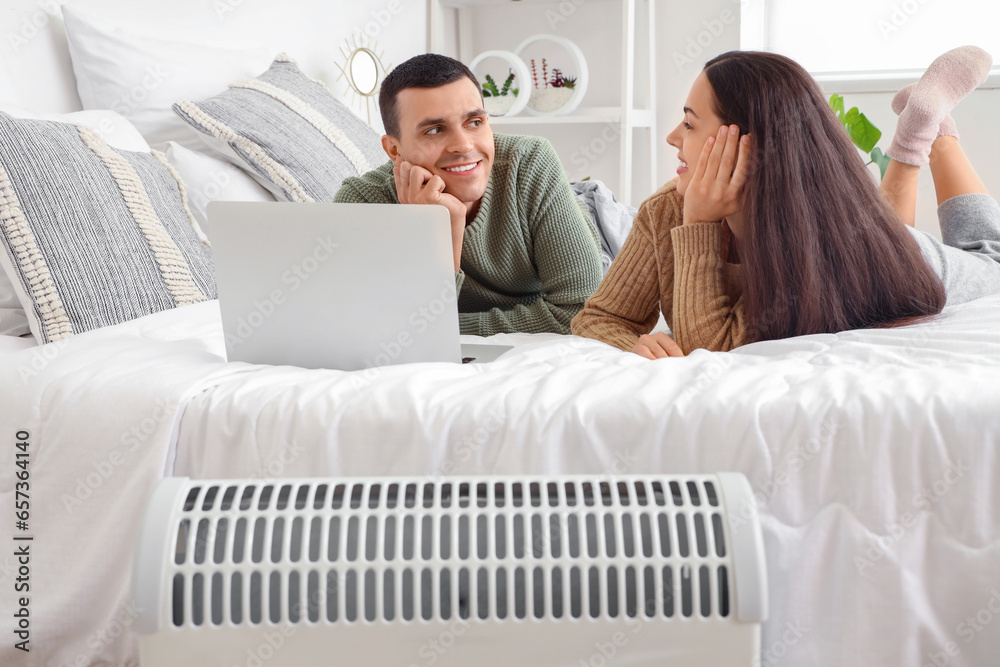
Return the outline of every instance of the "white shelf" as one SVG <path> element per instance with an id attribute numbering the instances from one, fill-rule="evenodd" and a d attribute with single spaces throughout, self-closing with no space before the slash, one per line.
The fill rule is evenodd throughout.
<path id="1" fill-rule="evenodd" d="M 438 0 L 442 6 L 459 9 L 460 8 L 468 8 L 491 7 L 516 4 L 521 5 L 557 5 L 567 0 Z"/>
<path id="2" fill-rule="evenodd" d="M 555 116 L 532 116 L 523 111 L 514 117 L 492 116 L 489 123 L 498 128 L 538 128 L 525 130 L 543 135 L 546 127 L 565 126 L 580 128 L 579 133 L 594 132 L 588 126 L 610 126 L 616 129 L 619 158 L 619 182 L 617 188 L 610 184 L 620 200 L 632 204 L 633 173 L 639 173 L 649 180 L 646 189 L 649 194 L 656 190 L 656 149 L 650 145 L 647 159 L 642 166 L 633 164 L 634 129 L 639 128 L 649 131 L 651 143 L 656 143 L 655 96 L 656 37 L 655 32 L 655 0 L 616 0 L 621 9 L 621 43 L 620 106 L 582 107 L 567 115 Z M 444 11 L 453 11 L 455 19 L 453 56 L 470 63 L 477 53 L 473 38 L 473 17 L 476 9 L 485 7 L 512 8 L 528 5 L 538 6 L 567 4 L 569 0 L 430 0 L 428 22 L 430 50 L 440 53 L 446 52 Z M 636 108 L 635 91 L 637 84 L 649 89 L 650 108 Z M 639 57 L 648 62 L 646 75 L 637 81 L 636 62 Z M 641 35 L 645 44 L 642 55 L 637 54 L 636 38 Z M 637 18 L 637 4 L 645 10 L 642 19 Z M 581 0 L 573 0 L 574 8 L 587 5 Z M 510 36 L 511 41 L 516 44 L 515 36 Z M 599 133 L 605 132 L 597 127 Z"/>
<path id="3" fill-rule="evenodd" d="M 574 112 L 566 115 L 552 116 L 532 116 L 523 112 L 513 117 L 501 116 L 490 116 L 490 124 L 495 126 L 508 125 L 544 125 L 621 123 L 623 118 L 623 111 L 618 107 L 592 107 L 578 109 Z M 652 115 L 650 111 L 645 109 L 634 109 L 630 125 L 634 127 L 650 127 L 652 123 Z"/>

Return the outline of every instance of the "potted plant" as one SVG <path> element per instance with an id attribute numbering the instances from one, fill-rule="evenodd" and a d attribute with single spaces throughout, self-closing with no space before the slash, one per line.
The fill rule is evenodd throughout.
<path id="1" fill-rule="evenodd" d="M 539 85 L 539 77 L 535 60 L 531 59 L 530 63 L 534 86 L 527 104 L 533 110 L 545 113 L 555 111 L 565 106 L 573 96 L 576 85 L 576 77 L 565 76 L 559 68 L 553 68 L 551 78 L 548 71 L 547 60 L 543 58 L 541 68 L 541 85 Z"/>
<path id="2" fill-rule="evenodd" d="M 833 94 L 829 100 L 829 104 L 847 131 L 852 141 L 870 160 L 866 165 L 876 164 L 880 171 L 880 177 L 884 176 L 885 172 L 890 160 L 881 149 L 876 146 L 882 134 L 880 130 L 870 122 L 866 116 L 855 107 L 845 111 L 845 104 L 842 95 Z"/>
<path id="3" fill-rule="evenodd" d="M 484 107 L 490 116 L 502 116 L 508 113 L 514 105 L 519 92 L 519 88 L 511 88 L 517 75 L 510 69 L 508 76 L 501 87 L 497 86 L 496 82 L 490 74 L 485 75 L 485 81 L 482 86 L 482 92 L 484 100 Z"/>

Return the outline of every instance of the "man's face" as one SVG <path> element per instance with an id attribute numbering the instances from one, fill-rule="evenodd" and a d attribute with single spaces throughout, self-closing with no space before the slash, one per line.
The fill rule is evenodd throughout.
<path id="1" fill-rule="evenodd" d="M 464 78 L 436 88 L 408 88 L 399 92 L 397 99 L 399 114 L 399 137 L 383 136 L 383 145 L 392 160 L 397 164 L 404 160 L 427 170 L 443 179 L 446 192 L 467 204 L 478 203 L 485 191 L 494 159 L 494 137 L 477 87 L 469 78 Z"/>

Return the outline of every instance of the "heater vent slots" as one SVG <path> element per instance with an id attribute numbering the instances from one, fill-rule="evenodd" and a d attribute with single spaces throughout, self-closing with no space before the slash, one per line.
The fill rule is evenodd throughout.
<path id="1" fill-rule="evenodd" d="M 384 623 L 465 620 L 522 620 L 642 617 L 672 619 L 726 617 L 730 614 L 732 585 L 723 509 L 712 477 L 628 479 L 610 481 L 570 478 L 551 480 L 349 481 L 335 482 L 308 480 L 272 484 L 191 482 L 175 520 L 170 579 L 170 621 L 174 627 L 280 623 Z"/>

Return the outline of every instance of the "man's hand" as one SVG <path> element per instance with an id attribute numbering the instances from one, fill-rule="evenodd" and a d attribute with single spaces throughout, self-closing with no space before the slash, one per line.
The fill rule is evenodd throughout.
<path id="1" fill-rule="evenodd" d="M 664 332 L 658 332 L 651 335 L 642 335 L 631 350 L 634 353 L 651 360 L 669 357 L 681 357 L 685 356 L 678 344 L 669 335 Z"/>
<path id="2" fill-rule="evenodd" d="M 691 181 L 685 191 L 683 218 L 684 224 L 717 221 L 740 212 L 743 204 L 743 187 L 746 181 L 750 159 L 750 139 L 748 134 L 740 139 L 738 125 L 720 127 L 717 137 L 710 137 L 705 143 Z"/>
<path id="3" fill-rule="evenodd" d="M 419 166 L 401 160 L 393 168 L 397 197 L 401 204 L 418 204 L 443 205 L 450 213 L 455 272 L 460 271 L 462 246 L 466 224 L 467 206 L 452 195 L 444 192 L 445 184 L 440 177 Z"/>

